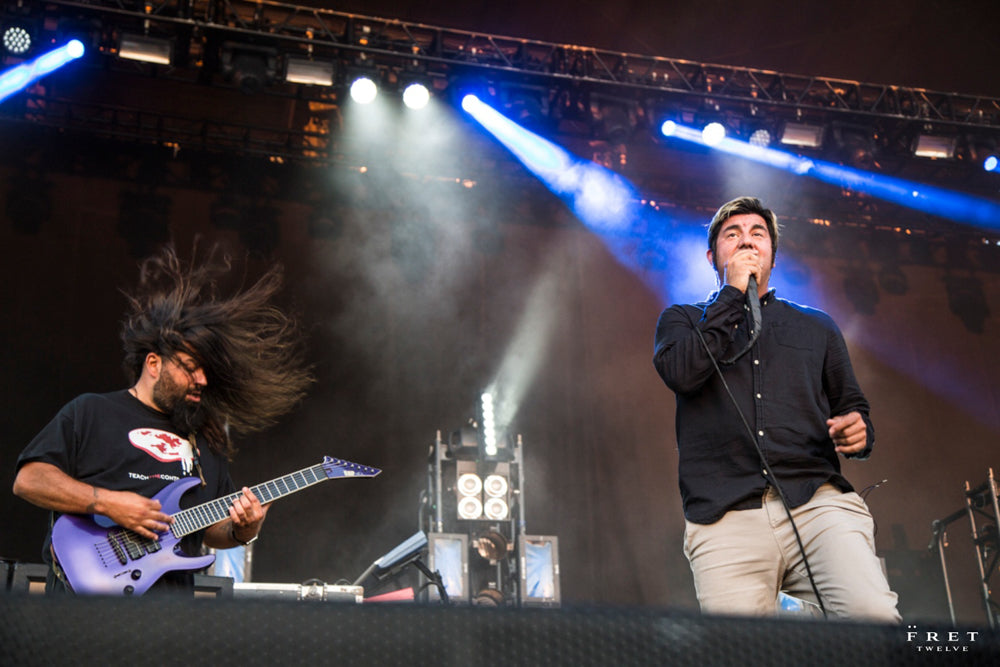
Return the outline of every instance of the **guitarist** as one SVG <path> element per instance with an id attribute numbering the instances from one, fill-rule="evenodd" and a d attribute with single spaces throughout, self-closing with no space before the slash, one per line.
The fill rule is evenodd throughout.
<path id="1" fill-rule="evenodd" d="M 222 298 L 216 284 L 229 273 L 230 261 L 212 248 L 200 266 L 185 264 L 170 247 L 142 262 L 138 289 L 128 297 L 129 308 L 122 326 L 126 371 L 131 382 L 130 388 L 104 394 L 84 394 L 67 403 L 20 455 L 13 493 L 53 513 L 50 527 L 59 513 L 103 515 L 116 524 L 152 540 L 168 529 L 171 519 L 151 497 L 177 478 L 195 476 L 202 481 L 182 498 L 185 508 L 235 492 L 228 467 L 235 450 L 229 434 L 251 432 L 269 425 L 299 402 L 311 378 L 302 356 L 301 337 L 293 320 L 269 303 L 281 284 L 281 268 L 275 265 L 251 287 Z M 230 518 L 185 538 L 180 545 L 188 555 L 196 555 L 202 546 L 230 548 L 256 540 L 267 510 L 247 487 L 230 509 Z M 192 572 L 167 572 L 151 590 L 193 590 Z M 60 591 L 68 588 L 51 551 L 51 529 L 42 556 L 50 566 L 46 591 Z"/>

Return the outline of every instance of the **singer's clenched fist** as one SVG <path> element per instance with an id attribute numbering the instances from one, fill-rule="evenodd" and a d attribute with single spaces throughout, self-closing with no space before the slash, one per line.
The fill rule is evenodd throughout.
<path id="1" fill-rule="evenodd" d="M 836 452 L 843 454 L 852 454 L 860 452 L 864 449 L 867 443 L 867 426 L 859 412 L 855 411 L 842 415 L 826 420 L 830 437 L 834 443 Z"/>

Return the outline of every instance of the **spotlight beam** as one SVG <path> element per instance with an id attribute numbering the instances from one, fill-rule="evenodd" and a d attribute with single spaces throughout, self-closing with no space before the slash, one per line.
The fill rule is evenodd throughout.
<path id="1" fill-rule="evenodd" d="M 954 192 L 946 189 L 855 169 L 819 160 L 808 159 L 778 150 L 754 145 L 731 138 L 724 138 L 712 146 L 716 150 L 855 191 L 862 192 L 912 209 L 989 229 L 1000 229 L 1000 204 L 987 199 Z M 674 124 L 664 130 L 664 134 L 685 141 L 706 145 L 701 132 L 689 127 Z"/>
<path id="2" fill-rule="evenodd" d="M 78 40 L 72 40 L 65 45 L 48 52 L 33 60 L 10 69 L 0 74 L 0 102 L 24 89 L 37 80 L 62 67 L 83 55 L 85 50 L 83 44 Z"/>
<path id="3" fill-rule="evenodd" d="M 580 219 L 591 228 L 604 230 L 627 229 L 631 224 L 634 214 L 634 202 L 637 198 L 634 188 L 622 177 L 594 163 L 577 158 L 559 146 L 520 126 L 474 96 L 469 94 L 462 100 L 462 108 L 470 114 L 553 192 L 569 204 Z"/>

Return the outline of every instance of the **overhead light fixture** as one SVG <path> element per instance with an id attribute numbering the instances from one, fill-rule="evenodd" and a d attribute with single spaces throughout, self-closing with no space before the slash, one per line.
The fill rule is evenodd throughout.
<path id="1" fill-rule="evenodd" d="M 333 86 L 335 79 L 335 67 L 333 62 L 288 56 L 285 62 L 285 81 L 289 83 L 323 86 Z"/>
<path id="2" fill-rule="evenodd" d="M 501 102 L 506 116 L 522 127 L 534 131 L 542 130 L 547 126 L 550 108 L 547 88 L 539 86 L 509 85 L 500 89 Z"/>
<path id="3" fill-rule="evenodd" d="M 771 132 L 766 128 L 761 127 L 753 131 L 749 136 L 748 143 L 755 146 L 766 147 L 770 145 L 772 139 Z"/>
<path id="4" fill-rule="evenodd" d="M 255 93 L 259 91 L 265 86 L 273 83 L 276 78 L 278 69 L 278 55 L 275 49 L 246 44 L 227 42 L 222 49 L 222 72 L 225 78 L 237 84 L 244 93 Z"/>
<path id="5" fill-rule="evenodd" d="M 950 159 L 955 157 L 957 141 L 957 137 L 936 135 L 921 134 L 917 136 L 914 145 L 914 155 L 918 157 L 925 157 L 935 159 Z"/>
<path id="6" fill-rule="evenodd" d="M 50 51 L 32 60 L 8 69 L 0 74 L 0 102 L 24 89 L 35 81 L 83 56 L 85 52 L 85 46 L 79 40 L 73 39 L 64 45 Z"/>
<path id="7" fill-rule="evenodd" d="M 406 107 L 413 110 L 419 110 L 425 108 L 428 104 L 430 100 L 430 91 L 427 85 L 421 81 L 410 81 L 403 89 L 402 99 Z"/>
<path id="8" fill-rule="evenodd" d="M 32 26 L 26 23 L 20 22 L 3 23 L 1 40 L 5 50 L 12 55 L 17 56 L 21 56 L 27 54 L 31 49 L 34 43 L 34 30 Z"/>
<path id="9" fill-rule="evenodd" d="M 350 87 L 350 95 L 352 100 L 357 103 L 363 105 L 372 103 L 376 98 L 378 94 L 378 86 L 375 81 L 376 77 L 374 73 L 358 74 L 351 80 Z"/>
<path id="10" fill-rule="evenodd" d="M 702 141 L 708 146 L 715 146 L 722 142 L 726 137 L 727 132 L 725 127 L 721 122 L 713 121 L 705 125 L 702 131 Z"/>
<path id="11" fill-rule="evenodd" d="M 837 151 L 838 158 L 846 164 L 858 168 L 869 169 L 875 166 L 876 160 L 876 146 L 875 135 L 872 127 L 861 124 L 841 122 L 837 122 L 832 125 L 832 135 L 833 143 Z"/>
<path id="12" fill-rule="evenodd" d="M 629 108 L 623 104 L 610 101 L 598 103 L 596 116 L 599 120 L 598 125 L 600 137 L 605 139 L 609 144 L 617 145 L 624 144 L 631 138 L 635 127 Z"/>
<path id="13" fill-rule="evenodd" d="M 824 131 L 824 126 L 788 122 L 783 125 L 779 141 L 785 145 L 802 147 L 807 148 L 819 148 L 823 145 Z"/>
<path id="14" fill-rule="evenodd" d="M 164 65 L 171 65 L 173 52 L 173 44 L 171 40 L 127 33 L 123 33 L 120 38 L 118 54 L 120 58 L 125 59 Z"/>
<path id="15" fill-rule="evenodd" d="M 984 159 L 983 164 L 983 169 L 988 172 L 993 172 L 997 170 L 998 166 L 1000 166 L 1000 159 L 995 155 L 989 155 Z"/>

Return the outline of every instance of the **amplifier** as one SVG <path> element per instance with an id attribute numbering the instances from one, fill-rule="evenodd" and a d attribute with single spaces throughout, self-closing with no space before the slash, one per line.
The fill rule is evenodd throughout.
<path id="1" fill-rule="evenodd" d="M 308 601 L 355 603 L 363 603 L 364 591 L 363 586 L 339 585 L 328 585 L 321 582 L 308 582 L 300 584 L 270 583 L 233 583 L 233 597 L 239 599 Z"/>

